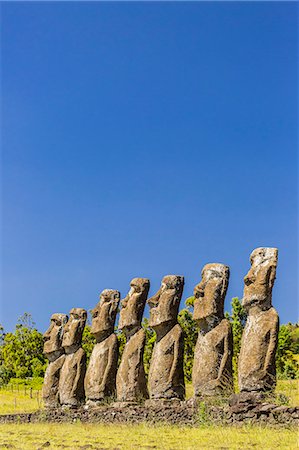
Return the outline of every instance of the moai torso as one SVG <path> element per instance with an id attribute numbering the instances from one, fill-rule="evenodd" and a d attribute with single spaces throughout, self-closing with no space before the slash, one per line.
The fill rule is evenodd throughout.
<path id="1" fill-rule="evenodd" d="M 270 390 L 275 386 L 276 381 L 275 355 L 277 344 L 277 340 L 279 328 L 279 320 L 277 312 L 273 307 L 266 311 L 258 311 L 257 314 L 252 313 L 248 318 L 243 332 L 242 339 L 241 349 L 239 357 L 239 382 L 240 390 L 253 391 L 266 390 Z"/>
<path id="2" fill-rule="evenodd" d="M 179 324 L 176 324 L 162 337 L 156 341 L 153 352 L 151 362 L 149 374 L 149 383 L 150 399 L 173 399 L 175 398 L 183 400 L 185 396 L 185 388 L 183 368 L 184 347 L 183 334 L 182 330 Z"/>
<path id="3" fill-rule="evenodd" d="M 251 263 L 251 268 L 244 279 L 245 283 L 243 301 L 243 307 L 247 311 L 248 315 L 244 331 L 242 336 L 241 347 L 238 366 L 238 375 L 240 391 L 269 391 L 273 390 L 276 384 L 276 374 L 275 357 L 278 339 L 279 323 L 278 315 L 276 311 L 272 306 L 272 291 L 275 279 L 278 255 L 278 250 L 274 248 L 258 248 L 252 252 L 250 259 Z"/>
<path id="4" fill-rule="evenodd" d="M 106 289 L 101 293 L 99 302 L 94 309 L 92 313 L 93 317 L 92 321 L 91 332 L 95 337 L 97 342 L 94 347 L 91 356 L 87 370 L 84 384 L 85 386 L 86 399 L 88 405 L 96 405 L 106 398 L 115 395 L 115 390 L 116 376 L 118 357 L 118 344 L 117 337 L 114 333 L 114 326 L 120 297 L 120 293 L 116 290 Z"/>
<path id="5" fill-rule="evenodd" d="M 49 362 L 45 373 L 42 394 L 45 407 L 50 408 L 59 406 L 60 402 L 58 393 L 60 374 L 65 358 L 64 350 L 62 347 L 63 329 L 68 319 L 65 314 L 52 314 L 51 321 L 49 329 L 44 333 L 44 355 L 48 358 Z"/>
<path id="6" fill-rule="evenodd" d="M 80 405 L 84 400 L 84 380 L 86 369 L 86 355 L 81 346 L 82 337 L 87 317 L 87 313 L 85 309 L 79 308 L 73 308 L 70 312 L 70 317 L 65 327 L 62 345 L 65 351 L 65 360 L 61 371 L 59 383 L 59 391 L 60 403 L 65 406 L 76 407 Z"/>
<path id="7" fill-rule="evenodd" d="M 116 384 L 117 390 L 117 402 L 137 402 L 142 400 L 148 398 L 148 393 L 143 361 L 143 357 L 146 338 L 144 330 L 141 327 L 141 322 L 150 284 L 149 280 L 144 278 L 134 278 L 130 284 L 130 290 L 128 294 L 122 302 L 122 308 L 120 314 L 119 329 L 125 333 L 126 337 L 126 343 L 119 368 L 117 374 Z"/>
<path id="8" fill-rule="evenodd" d="M 207 264 L 202 271 L 202 281 L 195 287 L 194 292 L 195 299 L 194 306 L 194 319 L 198 324 L 200 328 L 194 354 L 194 362 L 192 374 L 192 380 L 195 396 L 225 394 L 231 393 L 233 388 L 232 365 L 233 342 L 231 326 L 228 320 L 224 318 L 224 302 L 229 280 L 229 268 L 222 264 Z"/>
<path id="9" fill-rule="evenodd" d="M 149 325 L 155 330 L 157 337 L 154 348 L 151 361 L 149 375 L 149 385 L 150 399 L 165 399 L 169 400 L 176 399 L 184 399 L 185 393 L 185 388 L 183 368 L 184 345 L 183 340 L 183 333 L 181 328 L 177 321 L 178 310 L 183 290 L 184 281 L 183 277 L 169 275 L 163 278 L 161 287 L 157 294 L 147 301 L 150 306 L 150 318 Z"/>

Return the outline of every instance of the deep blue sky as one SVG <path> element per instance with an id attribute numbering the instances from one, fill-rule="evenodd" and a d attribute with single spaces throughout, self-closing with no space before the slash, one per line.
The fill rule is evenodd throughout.
<path id="1" fill-rule="evenodd" d="M 297 320 L 297 136 L 296 3 L 52 3 L 2 3 L 2 175 L 3 239 L 1 320 L 8 331 L 24 311 L 30 312 L 41 330 L 46 329 L 52 312 L 68 312 L 73 306 L 93 308 L 103 288 L 116 288 L 126 295 L 131 277 L 144 276 L 151 278 L 151 295 L 157 290 L 164 274 L 183 274 L 186 280 L 183 300 L 191 294 L 205 262 L 223 262 L 231 267 L 231 276 L 226 306 L 229 310 L 232 296 L 242 297 L 244 276 L 248 270 L 250 252 L 257 246 L 278 246 L 280 254 L 273 302 L 284 322 Z"/>

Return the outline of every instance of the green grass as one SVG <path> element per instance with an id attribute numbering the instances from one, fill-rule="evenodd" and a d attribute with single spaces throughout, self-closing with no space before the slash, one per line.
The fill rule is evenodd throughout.
<path id="1" fill-rule="evenodd" d="M 293 406 L 299 406 L 299 380 L 278 380 L 277 383 L 276 393 L 278 394 L 282 394 L 288 398 L 289 400 L 288 405 Z"/>
<path id="2" fill-rule="evenodd" d="M 41 399 L 41 390 L 32 390 L 32 398 L 30 398 L 30 389 L 26 388 L 26 395 L 24 386 L 18 389 L 14 388 L 14 391 L 2 388 L 0 390 L 0 414 L 4 414 L 34 412 L 43 407 Z M 289 399 L 288 405 L 293 406 L 299 405 L 299 399 L 298 380 L 278 380 L 276 393 L 282 394 Z M 193 393 L 193 389 L 191 384 L 186 384 L 186 398 L 188 399 L 192 397 Z"/>
<path id="3" fill-rule="evenodd" d="M 296 449 L 298 444 L 296 431 L 284 429 L 271 429 L 251 426 L 233 427 L 220 427 L 210 426 L 195 428 L 172 426 L 126 425 L 113 425 L 85 424 L 77 423 L 75 424 L 12 424 L 0 425 L 0 449 L 9 448 L 28 450 L 43 448 L 56 449 L 92 449 L 96 450 L 107 449 L 136 450 L 155 449 L 162 450 L 217 449 L 221 450 L 236 449 L 272 450 L 277 449 Z"/>
<path id="4" fill-rule="evenodd" d="M 36 411 L 42 407 L 41 395 L 41 391 L 32 391 L 32 399 L 30 396 L 30 390 L 26 390 L 26 395 L 24 389 L 12 391 L 8 389 L 0 388 L 0 414 L 21 413 L 25 413 L 32 412 Z"/>

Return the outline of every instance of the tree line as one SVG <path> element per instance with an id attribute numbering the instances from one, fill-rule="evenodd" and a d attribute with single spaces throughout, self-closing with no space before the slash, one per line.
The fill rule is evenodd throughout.
<path id="1" fill-rule="evenodd" d="M 0 385 L 5 385 L 12 379 L 42 378 L 48 362 L 43 354 L 43 335 L 37 329 L 30 313 L 25 313 L 19 319 L 13 332 L 5 333 L 4 329 L 0 324 Z M 276 356 L 277 375 L 279 379 L 292 379 L 299 378 L 299 324 L 288 323 L 280 326 L 278 340 L 278 346 Z M 184 371 L 186 382 L 191 381 L 194 350 L 198 333 L 198 328 L 193 320 L 192 313 L 194 297 L 189 297 L 185 303 L 185 308 L 179 312 L 178 321 L 184 332 Z M 231 303 L 232 308 L 231 312 L 224 315 L 230 320 L 232 327 L 234 346 L 233 365 L 234 377 L 237 381 L 238 357 L 240 350 L 241 339 L 247 316 L 238 297 L 234 297 Z M 151 357 L 156 336 L 154 332 L 148 325 L 148 319 L 144 317 L 142 325 L 146 334 L 146 342 L 144 354 L 144 363 L 146 374 L 148 374 Z M 95 340 L 90 331 L 90 325 L 88 322 L 83 333 L 82 345 L 89 360 Z M 116 330 L 119 343 L 119 360 L 120 360 L 126 340 L 123 332 Z"/>

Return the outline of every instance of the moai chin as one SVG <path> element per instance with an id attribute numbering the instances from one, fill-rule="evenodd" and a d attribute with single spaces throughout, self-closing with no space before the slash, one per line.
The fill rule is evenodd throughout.
<path id="1" fill-rule="evenodd" d="M 43 351 L 49 362 L 45 374 L 42 392 L 43 401 L 46 408 L 54 408 L 60 405 L 59 396 L 59 384 L 60 372 L 64 362 L 65 358 L 64 350 L 62 346 L 63 330 L 68 319 L 67 315 L 56 313 L 51 316 L 50 326 L 43 336 L 44 338 L 44 347 Z"/>
<path id="2" fill-rule="evenodd" d="M 147 301 L 150 307 L 150 315 L 149 326 L 153 328 L 157 336 L 151 360 L 149 375 L 149 392 L 151 400 L 172 400 L 174 399 L 183 400 L 185 396 L 185 388 L 183 368 L 183 356 L 184 350 L 183 333 L 181 328 L 177 321 L 177 317 L 185 279 L 181 276 L 169 275 L 163 278 L 159 291 L 151 298 Z"/>
<path id="3" fill-rule="evenodd" d="M 229 277 L 229 267 L 222 264 L 214 263 L 205 265 L 202 271 L 202 281 L 194 288 L 194 313 L 193 318 L 199 326 L 199 332 L 194 354 L 194 362 L 192 374 L 192 380 L 195 397 L 200 396 L 223 394 L 231 393 L 233 389 L 232 364 L 233 342 L 231 325 L 228 319 L 224 318 L 224 302 L 228 285 Z"/>
<path id="4" fill-rule="evenodd" d="M 250 257 L 251 267 L 244 279 L 245 284 L 242 304 L 248 315 L 241 342 L 241 348 L 239 358 L 238 371 L 239 387 L 241 392 L 247 391 L 252 392 L 272 391 L 276 384 L 276 378 L 275 355 L 278 341 L 279 319 L 277 312 L 272 306 L 272 291 L 276 275 L 276 270 L 278 258 L 278 248 L 257 248 L 251 253 Z"/>
<path id="5" fill-rule="evenodd" d="M 146 337 L 145 332 L 141 326 L 142 317 L 149 290 L 150 284 L 149 280 L 144 278 L 134 278 L 130 284 L 130 290 L 126 297 L 121 302 L 122 308 L 120 312 L 120 319 L 118 328 L 124 332 L 127 340 L 117 374 L 116 382 L 117 396 L 117 402 L 133 403 L 148 398 L 148 393 L 143 361 L 143 357 Z"/>
<path id="6" fill-rule="evenodd" d="M 84 380 L 86 369 L 86 356 L 85 352 L 81 346 L 82 338 L 83 333 L 87 317 L 87 310 L 80 308 L 73 308 L 70 312 L 68 321 L 64 329 L 64 333 L 62 343 L 65 353 L 65 360 L 61 371 L 59 383 L 59 392 L 60 402 L 63 406 L 76 407 L 84 402 Z"/>
<path id="7" fill-rule="evenodd" d="M 116 377 L 118 357 L 118 344 L 117 337 L 114 332 L 114 326 L 121 294 L 117 290 L 105 289 L 100 295 L 100 300 L 92 312 L 92 317 L 91 333 L 96 337 L 96 343 L 92 352 L 87 370 L 84 384 L 86 393 L 87 405 L 94 406 L 100 403 L 106 398 L 114 395 L 116 387 Z"/>

